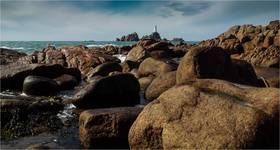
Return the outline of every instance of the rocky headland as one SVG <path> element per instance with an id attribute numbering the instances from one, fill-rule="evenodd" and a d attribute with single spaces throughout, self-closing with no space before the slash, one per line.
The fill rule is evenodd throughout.
<path id="1" fill-rule="evenodd" d="M 1 90 L 1 141 L 7 141 L 20 138 L 48 134 L 56 137 L 58 141 L 49 143 L 33 143 L 20 148 L 36 149 L 49 148 L 79 148 L 120 148 L 143 149 L 239 149 L 248 148 L 279 148 L 279 77 L 280 23 L 277 19 L 265 26 L 243 25 L 232 27 L 217 37 L 195 44 L 182 43 L 175 45 L 160 38 L 156 33 L 143 38 L 134 45 L 130 46 L 107 46 L 100 48 L 89 48 L 83 45 L 69 46 L 58 48 L 50 46 L 28 55 L 11 50 L 1 49 L 1 74 L 0 78 Z M 71 106 L 73 115 L 71 121 L 66 118 L 61 119 L 61 114 Z M 136 36 L 126 36 L 119 41 L 128 41 L 136 38 Z M 127 57 L 122 61 L 114 55 L 121 53 Z M 67 142 L 65 137 L 71 137 L 71 142 Z M 64 97 L 63 93 L 71 93 Z"/>

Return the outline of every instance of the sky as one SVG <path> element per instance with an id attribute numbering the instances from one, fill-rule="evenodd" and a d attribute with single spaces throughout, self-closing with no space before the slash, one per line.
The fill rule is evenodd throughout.
<path id="1" fill-rule="evenodd" d="M 274 20 L 279 19 L 279 1 L 237 1 L 230 0 L 178 1 L 171 0 L 143 1 L 100 1 L 85 0 L 81 1 L 59 0 L 1 0 L 1 21 L 0 40 L 5 41 L 53 41 L 58 40 L 62 41 L 81 40 L 110 41 L 122 36 L 133 32 L 137 32 L 140 38 L 144 35 L 150 34 L 153 30 L 154 26 L 157 25 L 158 31 L 162 37 L 169 39 L 176 37 L 180 37 L 187 41 L 198 41 L 213 38 L 224 32 L 234 25 L 248 24 L 261 25 L 265 25 Z"/>

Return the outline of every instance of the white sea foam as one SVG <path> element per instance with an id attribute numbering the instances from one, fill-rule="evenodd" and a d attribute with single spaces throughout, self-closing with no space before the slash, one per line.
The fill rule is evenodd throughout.
<path id="1" fill-rule="evenodd" d="M 24 50 L 24 48 L 22 47 L 13 47 L 1 46 L 1 48 L 9 49 L 18 50 Z"/>
<path id="2" fill-rule="evenodd" d="M 119 45 L 111 44 L 90 44 L 85 46 L 90 47 L 99 47 L 112 46 L 117 46 Z"/>
<path id="3" fill-rule="evenodd" d="M 120 62 L 124 62 L 126 58 L 126 55 L 121 54 L 117 54 L 112 56 L 116 57 L 122 61 Z"/>

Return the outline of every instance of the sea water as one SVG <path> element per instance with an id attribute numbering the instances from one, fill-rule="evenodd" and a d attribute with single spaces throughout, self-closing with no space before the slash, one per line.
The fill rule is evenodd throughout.
<path id="1" fill-rule="evenodd" d="M 49 45 L 55 46 L 57 48 L 64 47 L 62 46 L 80 45 L 84 45 L 88 47 L 101 47 L 109 45 L 118 46 L 130 46 L 136 43 L 137 42 L 127 42 L 109 41 L 0 41 L 0 47 L 3 48 L 11 49 L 15 50 L 29 54 L 33 52 L 34 51 L 41 51 L 41 50 Z"/>
<path id="2" fill-rule="evenodd" d="M 119 46 L 130 46 L 137 43 L 138 42 L 133 42 L 113 41 L 0 41 L 0 47 L 3 48 L 11 49 L 16 50 L 20 52 L 24 52 L 25 53 L 30 54 L 34 51 L 41 51 L 41 50 L 49 45 L 55 46 L 57 48 L 64 47 L 62 46 L 80 45 L 84 45 L 88 47 L 103 47 L 108 45 Z M 192 41 L 186 41 L 186 43 L 188 43 L 193 44 L 198 42 Z"/>

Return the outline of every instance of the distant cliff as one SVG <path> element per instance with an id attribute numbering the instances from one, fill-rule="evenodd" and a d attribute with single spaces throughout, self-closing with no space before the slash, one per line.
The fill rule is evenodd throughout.
<path id="1" fill-rule="evenodd" d="M 135 32 L 130 34 L 129 34 L 125 36 L 120 37 L 122 38 L 117 38 L 116 41 L 139 41 L 139 38 L 137 33 Z"/>

